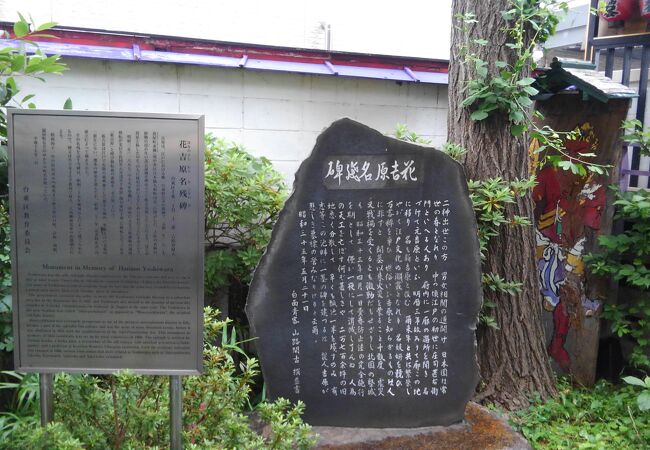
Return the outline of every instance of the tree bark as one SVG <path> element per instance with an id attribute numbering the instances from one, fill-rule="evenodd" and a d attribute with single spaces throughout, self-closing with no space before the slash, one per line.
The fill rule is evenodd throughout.
<path id="1" fill-rule="evenodd" d="M 484 272 L 496 272 L 506 279 L 523 283 L 521 292 L 516 295 L 485 293 L 497 306 L 493 313 L 500 329 L 481 329 L 478 334 L 478 356 L 482 381 L 477 399 L 496 403 L 510 409 L 528 406 L 528 395 L 538 393 L 544 398 L 555 394 L 555 380 L 544 345 L 541 298 L 536 274 L 535 257 L 535 236 L 533 227 L 504 226 L 499 236 L 492 239 L 483 268 Z M 511 135 L 507 115 L 500 113 L 492 114 L 486 120 L 476 122 L 470 119 L 471 109 L 460 107 L 465 96 L 464 86 L 472 77 L 471 68 L 462 63 L 459 49 L 466 46 L 488 63 L 490 74 L 496 70 L 494 62 L 499 60 L 511 63 L 516 59 L 513 51 L 505 45 L 509 38 L 503 30 L 506 24 L 499 12 L 508 9 L 509 0 L 454 0 L 452 10 L 452 31 L 449 76 L 449 97 L 448 142 L 464 146 L 468 151 L 465 157 L 464 166 L 468 178 L 477 180 L 498 177 L 510 180 L 529 177 L 526 137 L 516 138 Z M 530 194 L 511 206 L 506 213 L 533 218 L 533 203 Z M 463 24 L 456 15 L 474 13 L 477 23 L 467 25 L 468 30 L 462 31 Z M 478 38 L 487 40 L 488 44 L 482 47 L 471 43 Z"/>

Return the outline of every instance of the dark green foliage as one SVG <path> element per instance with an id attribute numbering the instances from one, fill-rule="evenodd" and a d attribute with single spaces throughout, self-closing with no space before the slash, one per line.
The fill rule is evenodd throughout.
<path id="1" fill-rule="evenodd" d="M 55 420 L 50 433 L 30 433 L 26 430 L 37 428 L 37 384 L 33 375 L 14 375 L 18 380 L 17 400 L 14 406 L 14 417 L 7 413 L 0 415 L 0 420 L 4 433 L 0 442 L 0 449 L 32 448 L 37 449 L 63 448 L 106 449 L 142 449 L 167 448 L 169 441 L 169 392 L 168 377 L 135 375 L 129 372 L 121 372 L 115 375 L 102 376 L 58 374 L 55 379 Z M 204 374 L 183 377 L 183 434 L 186 448 L 289 449 L 305 449 L 313 446 L 313 438 L 300 417 L 304 408 L 303 404 L 292 405 L 288 401 L 262 402 L 254 409 L 263 424 L 269 424 L 270 434 L 263 436 L 251 429 L 249 397 L 253 380 L 260 370 L 255 359 L 246 357 L 229 325 L 230 320 L 217 320 L 218 312 L 206 307 L 205 319 Z M 237 369 L 233 356 L 236 352 L 242 361 Z"/>
<path id="2" fill-rule="evenodd" d="M 267 158 L 256 158 L 248 153 L 239 145 L 208 135 L 206 139 L 205 196 L 205 211 L 206 237 L 209 247 L 209 252 L 206 257 L 206 290 L 211 293 L 216 289 L 229 285 L 233 279 L 246 285 L 270 238 L 272 228 L 286 199 L 287 190 L 281 175 L 275 171 Z"/>
<path id="3" fill-rule="evenodd" d="M 588 255 L 585 260 L 593 273 L 612 277 L 628 286 L 636 289 L 640 294 L 634 301 L 616 304 L 605 304 L 602 316 L 611 323 L 612 331 L 620 337 L 627 336 L 632 338 L 636 344 L 630 357 L 630 362 L 637 367 L 650 368 L 650 359 L 647 354 L 650 350 L 650 271 L 648 267 L 650 260 L 650 191 L 637 191 L 617 194 L 617 199 L 614 203 L 617 207 L 616 218 L 627 221 L 631 224 L 623 233 L 617 235 L 599 236 L 599 242 L 601 249 L 599 253 Z"/>
<path id="4" fill-rule="evenodd" d="M 526 437 L 535 449 L 650 449 L 650 414 L 638 410 L 635 405 L 637 394 L 632 386 L 614 386 L 604 381 L 600 381 L 592 388 L 574 388 L 565 380 L 559 380 L 559 397 L 549 400 L 532 399 L 532 406 L 522 411 L 512 413 L 510 417 L 511 424 Z"/>

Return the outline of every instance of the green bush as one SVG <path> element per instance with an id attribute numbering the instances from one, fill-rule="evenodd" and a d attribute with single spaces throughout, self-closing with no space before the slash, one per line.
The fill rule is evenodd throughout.
<path id="1" fill-rule="evenodd" d="M 55 421 L 50 432 L 28 433 L 29 429 L 38 428 L 36 415 L 37 387 L 31 376 L 19 378 L 20 384 L 14 412 L 0 414 L 0 424 L 4 425 L 0 449 L 35 448 L 42 449 L 61 448 L 108 449 L 142 449 L 167 448 L 169 441 L 169 390 L 168 377 L 135 375 L 129 372 L 121 372 L 115 375 L 102 376 L 59 374 L 55 377 Z M 205 323 L 204 374 L 183 377 L 183 437 L 187 448 L 288 449 L 305 449 L 311 447 L 314 441 L 309 428 L 300 418 L 304 408 L 304 404 L 293 405 L 282 399 L 272 402 L 262 402 L 253 410 L 249 404 L 252 381 L 258 372 L 258 362 L 245 356 L 237 369 L 232 353 L 243 354 L 229 325 L 230 320 L 217 320 L 218 312 L 206 307 Z M 251 429 L 252 415 L 256 415 L 268 428 L 269 432 L 262 435 Z M 18 421 L 13 416 L 16 411 L 22 412 Z M 22 415 L 26 411 L 32 411 L 32 415 Z"/>
<path id="2" fill-rule="evenodd" d="M 599 253 L 588 255 L 585 260 L 593 273 L 610 276 L 628 286 L 636 289 L 641 295 L 632 302 L 615 304 L 605 304 L 602 317 L 609 321 L 613 332 L 620 337 L 631 337 L 635 344 L 629 360 L 635 366 L 641 368 L 650 368 L 650 359 L 648 355 L 650 351 L 650 270 L 648 266 L 650 259 L 650 191 L 637 191 L 637 192 L 617 193 L 617 199 L 614 203 L 617 207 L 616 218 L 627 221 L 631 224 L 622 234 L 614 235 L 600 236 L 598 240 L 601 248 Z"/>
<path id="3" fill-rule="evenodd" d="M 207 134 L 205 157 L 205 223 L 208 252 L 206 256 L 206 292 L 212 292 L 219 288 L 228 286 L 233 280 L 245 284 L 249 283 L 254 269 L 270 239 L 272 229 L 287 196 L 287 189 L 281 175 L 273 169 L 271 162 L 265 158 L 257 158 L 247 153 L 244 147 Z"/>
<path id="4" fill-rule="evenodd" d="M 14 447 L 23 450 L 42 450 L 46 449 L 59 450 L 83 450 L 84 448 L 81 442 L 68 431 L 62 423 L 52 423 L 43 429 L 40 425 L 25 423 L 21 423 L 12 436 L 12 441 L 21 447 Z"/>
<path id="5" fill-rule="evenodd" d="M 637 394 L 632 386 L 617 387 L 601 380 L 592 388 L 573 388 L 567 380 L 560 380 L 558 388 L 559 398 L 542 401 L 538 398 L 532 400 L 530 408 L 510 414 L 510 423 L 526 437 L 535 449 L 646 449 L 650 447 L 650 414 L 638 411 L 635 406 Z"/>

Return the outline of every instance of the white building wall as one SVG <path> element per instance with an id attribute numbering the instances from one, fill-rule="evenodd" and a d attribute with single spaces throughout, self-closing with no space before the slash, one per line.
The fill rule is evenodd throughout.
<path id="1" fill-rule="evenodd" d="M 319 133 L 333 121 L 346 116 L 366 124 L 384 133 L 392 133 L 399 122 L 432 141 L 437 147 L 446 141 L 447 87 L 443 85 L 401 83 L 393 81 L 204 67 L 185 65 L 66 59 L 69 70 L 61 76 L 48 76 L 46 83 L 33 79 L 21 79 L 19 83 L 24 93 L 36 93 L 34 101 L 39 108 L 60 109 L 68 96 L 73 101 L 73 109 L 137 112 L 180 113 L 197 113 L 206 115 L 206 131 L 242 143 L 252 154 L 268 157 L 288 181 L 292 182 L 293 176 L 301 161 L 308 156 Z"/>
<path id="2" fill-rule="evenodd" d="M 0 20 L 12 22 L 18 19 L 17 12 L 32 16 L 37 23 L 54 21 L 63 26 L 181 37 L 293 47 L 326 49 L 325 28 L 330 25 L 331 32 L 331 50 L 353 52 L 449 59 L 451 20 L 451 0 L 402 0 L 397 4 L 393 2 L 372 2 L 341 0 L 322 2 L 299 0 L 247 0 L 243 1 L 221 0 L 194 0 L 190 1 L 164 0 L 0 0 Z"/>

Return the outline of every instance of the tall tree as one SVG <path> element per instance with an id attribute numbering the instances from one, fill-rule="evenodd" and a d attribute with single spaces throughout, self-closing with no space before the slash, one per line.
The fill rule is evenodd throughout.
<path id="1" fill-rule="evenodd" d="M 527 143 L 527 136 L 521 133 L 523 126 L 515 125 L 517 136 L 513 136 L 513 122 L 521 124 L 525 120 L 519 113 L 508 109 L 508 104 L 487 107 L 474 104 L 467 105 L 468 83 L 475 78 L 503 77 L 502 71 L 516 72 L 520 80 L 526 80 L 530 73 L 529 63 L 522 65 L 522 52 L 538 34 L 527 32 L 520 33 L 521 42 L 518 48 L 513 48 L 513 35 L 506 30 L 513 25 L 501 11 L 512 10 L 514 3 L 538 7 L 540 2 L 533 0 L 453 0 L 451 54 L 449 72 L 449 98 L 448 141 L 468 149 L 463 162 L 468 178 L 475 180 L 499 177 L 509 180 L 529 178 Z M 483 271 L 500 274 L 503 278 L 522 282 L 519 293 L 486 292 L 485 296 L 497 305 L 493 313 L 499 329 L 486 327 L 479 332 L 478 343 L 480 372 L 483 380 L 478 397 L 512 409 L 527 406 L 527 396 L 535 391 L 545 398 L 555 393 L 554 375 L 551 369 L 544 344 L 544 332 L 542 323 L 542 304 L 536 275 L 534 227 L 529 226 L 503 226 L 499 236 L 490 241 Z M 533 202 L 530 193 L 509 206 L 508 213 L 533 218 Z M 513 80 L 512 85 L 524 87 L 530 82 Z M 525 55 L 524 61 L 531 61 L 529 55 Z M 482 107 L 487 113 L 478 112 Z"/>

